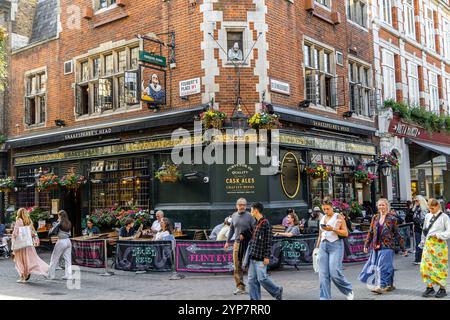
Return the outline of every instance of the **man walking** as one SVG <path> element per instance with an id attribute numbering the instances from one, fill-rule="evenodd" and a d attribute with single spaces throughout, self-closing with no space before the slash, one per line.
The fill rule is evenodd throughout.
<path id="1" fill-rule="evenodd" d="M 246 199 L 242 198 L 237 200 L 236 206 L 237 210 L 232 216 L 232 220 L 227 241 L 223 249 L 227 250 L 234 234 L 236 234 L 233 249 L 234 278 L 236 283 L 236 289 L 233 293 L 236 295 L 245 293 L 245 285 L 243 278 L 242 260 L 247 246 L 245 239 L 245 235 L 251 233 L 255 224 L 255 220 L 246 209 L 247 205 Z"/>
<path id="2" fill-rule="evenodd" d="M 272 243 L 272 228 L 269 222 L 263 215 L 264 206 L 259 202 L 257 203 L 253 203 L 251 207 L 251 215 L 256 219 L 257 223 L 252 235 L 252 239 L 249 246 L 249 265 L 248 276 L 250 299 L 253 300 L 261 300 L 261 285 L 275 298 L 278 300 L 282 300 L 283 287 L 275 285 L 267 273 L 267 266 L 270 260 Z"/>

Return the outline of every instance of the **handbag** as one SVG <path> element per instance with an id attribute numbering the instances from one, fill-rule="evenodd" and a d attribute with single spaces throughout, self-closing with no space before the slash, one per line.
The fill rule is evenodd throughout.
<path id="1" fill-rule="evenodd" d="M 318 273 L 319 271 L 319 253 L 320 249 L 319 248 L 315 248 L 313 251 L 312 257 L 313 263 L 313 268 L 315 273 Z"/>
<path id="2" fill-rule="evenodd" d="M 18 250 L 29 247 L 33 247 L 33 242 L 32 238 L 31 227 L 29 226 L 25 226 L 23 227 L 19 227 L 19 232 L 16 238 L 13 240 L 12 245 L 12 249 L 13 251 Z"/>

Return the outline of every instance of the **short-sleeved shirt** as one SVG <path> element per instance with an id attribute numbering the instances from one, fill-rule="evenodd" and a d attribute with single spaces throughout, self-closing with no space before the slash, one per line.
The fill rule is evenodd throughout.
<path id="1" fill-rule="evenodd" d="M 125 226 L 124 226 L 120 229 L 119 236 L 122 237 L 131 237 L 135 235 L 136 234 L 136 230 L 134 228 L 130 228 L 130 229 L 128 232 Z"/>
<path id="2" fill-rule="evenodd" d="M 294 237 L 295 236 L 299 236 L 300 235 L 300 231 L 298 227 L 299 226 L 290 226 L 286 229 L 286 233 L 292 233 Z"/>

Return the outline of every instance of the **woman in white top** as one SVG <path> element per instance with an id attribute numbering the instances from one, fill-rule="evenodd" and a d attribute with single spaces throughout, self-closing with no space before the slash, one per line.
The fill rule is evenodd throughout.
<path id="1" fill-rule="evenodd" d="M 161 224 L 161 229 L 155 236 L 153 240 L 155 241 L 174 240 L 171 238 L 173 238 L 172 234 L 173 232 L 173 228 L 169 220 L 170 219 L 163 217 L 160 222 Z"/>
<path id="2" fill-rule="evenodd" d="M 420 245 L 423 249 L 422 258 L 420 266 L 420 270 L 423 281 L 426 283 L 427 287 L 425 291 L 422 295 L 424 297 L 429 297 L 433 295 L 437 298 L 441 298 L 446 296 L 446 282 L 448 274 L 448 248 L 446 240 L 450 239 L 450 219 L 447 215 L 443 213 L 440 203 L 435 199 L 430 199 L 428 203 L 429 211 L 425 217 L 423 228 L 422 239 Z M 440 288 L 436 294 L 432 285 L 438 285 Z"/>
<path id="3" fill-rule="evenodd" d="M 348 237 L 348 230 L 344 218 L 337 213 L 334 213 L 332 204 L 330 200 L 326 198 L 322 203 L 322 209 L 325 214 L 320 221 L 319 237 L 315 247 L 319 247 L 319 269 L 320 291 L 320 300 L 331 300 L 331 280 L 339 290 L 346 296 L 348 300 L 353 300 L 354 296 L 352 286 L 343 275 L 342 270 L 342 263 L 344 252 L 344 247 L 343 240 L 338 237 Z"/>

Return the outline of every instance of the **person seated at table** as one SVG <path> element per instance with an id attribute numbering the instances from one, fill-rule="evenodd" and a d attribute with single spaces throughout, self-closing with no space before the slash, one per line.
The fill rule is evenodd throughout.
<path id="1" fill-rule="evenodd" d="M 156 234 L 153 240 L 156 241 L 174 240 L 173 231 L 173 227 L 169 219 L 165 217 L 163 218 L 162 218 L 160 222 L 161 226 L 161 230 L 157 233 Z"/>
<path id="2" fill-rule="evenodd" d="M 318 233 L 319 231 L 319 225 L 321 218 L 322 220 L 323 215 L 319 207 L 314 207 L 312 212 L 306 224 L 306 233 L 310 233 L 308 234 L 314 233 Z"/>
<path id="3" fill-rule="evenodd" d="M 155 233 L 159 232 L 161 229 L 161 221 L 164 216 L 164 212 L 162 210 L 158 210 L 156 213 L 156 219 L 153 223 L 151 227 L 152 232 Z"/>
<path id="4" fill-rule="evenodd" d="M 231 215 L 224 220 L 224 221 L 222 229 L 219 232 L 217 236 L 217 241 L 225 241 L 228 239 L 228 235 L 229 233 L 232 220 Z"/>
<path id="5" fill-rule="evenodd" d="M 295 213 L 295 210 L 291 208 L 288 208 L 286 212 L 286 216 L 284 217 L 282 221 L 282 225 L 287 228 L 288 227 L 289 227 L 288 221 L 289 217 L 290 212 L 291 213 Z"/>
<path id="6" fill-rule="evenodd" d="M 219 233 L 222 229 L 224 227 L 224 223 L 219 223 L 221 224 L 216 225 L 211 232 L 212 233 L 208 236 L 209 240 L 211 240 L 216 241 Z M 225 219 L 226 220 L 228 217 Z"/>
<path id="7" fill-rule="evenodd" d="M 88 219 L 87 222 L 87 228 L 84 230 L 86 235 L 90 236 L 100 234 L 100 229 L 96 226 L 94 224 L 92 220 L 90 219 Z"/>
<path id="8" fill-rule="evenodd" d="M 122 226 L 119 232 L 119 240 L 131 240 L 136 238 L 136 234 L 137 232 L 134 228 L 134 223 L 135 221 L 131 218 L 127 218 L 125 221 L 123 228 Z"/>
<path id="9" fill-rule="evenodd" d="M 293 212 L 290 212 L 288 215 L 287 222 L 288 226 L 285 232 L 281 233 L 275 233 L 275 236 L 289 237 L 298 236 L 300 235 L 299 224 L 299 219 L 297 215 Z"/>

